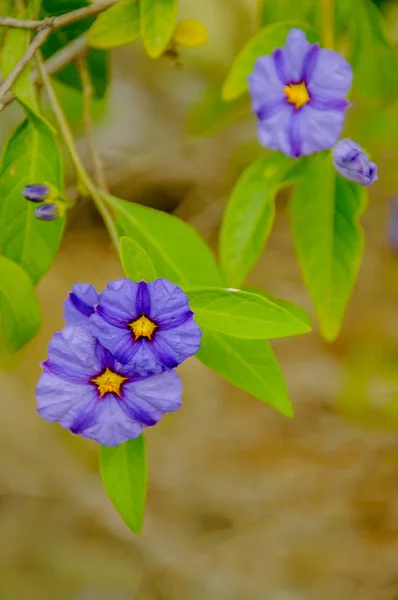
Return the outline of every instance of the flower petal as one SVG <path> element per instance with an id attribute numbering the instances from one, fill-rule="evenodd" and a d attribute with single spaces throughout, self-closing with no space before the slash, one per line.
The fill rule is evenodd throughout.
<path id="1" fill-rule="evenodd" d="M 136 300 L 136 313 L 138 317 L 142 315 L 149 316 L 151 308 L 151 303 L 150 294 L 148 289 L 149 285 L 142 280 L 138 285 L 137 295 Z"/>
<path id="2" fill-rule="evenodd" d="M 303 79 L 303 70 L 305 63 L 305 59 L 312 46 L 306 39 L 305 33 L 301 29 L 292 28 L 287 37 L 285 46 L 273 55 L 278 66 L 278 70 L 283 78 L 283 82 L 286 84 L 291 83 L 300 83 Z"/>
<path id="3" fill-rule="evenodd" d="M 199 350 L 202 335 L 199 327 L 192 319 L 180 326 L 175 328 L 164 330 L 159 330 L 155 335 L 153 343 L 154 349 L 160 361 L 169 369 L 173 368 L 184 361 L 187 358 L 195 354 Z"/>
<path id="4" fill-rule="evenodd" d="M 281 105 L 278 111 L 273 113 L 270 117 L 263 120 L 258 123 L 258 130 L 259 140 L 262 146 L 276 150 L 282 151 L 285 155 L 290 156 L 292 155 L 289 133 L 290 124 L 292 112 L 296 109 L 290 104 L 286 103 Z"/>
<path id="5" fill-rule="evenodd" d="M 321 48 L 307 85 L 310 94 L 329 95 L 333 97 L 340 96 L 345 97 L 351 87 L 352 79 L 352 67 L 341 54 L 332 50 L 327 50 Z"/>
<path id="6" fill-rule="evenodd" d="M 72 290 L 67 299 L 63 304 L 64 308 L 64 317 L 67 325 L 77 325 L 86 323 L 89 316 L 94 313 L 95 307 L 98 303 L 99 299 L 99 295 L 93 286 L 89 284 L 75 284 L 72 288 Z"/>
<path id="7" fill-rule="evenodd" d="M 295 149 L 300 148 L 300 155 L 306 155 L 331 148 L 335 143 L 339 137 L 343 126 L 344 118 L 344 112 L 340 110 L 317 111 L 309 104 L 296 111 L 294 122 L 291 123 L 289 133 L 290 144 L 292 145 L 292 156 Z"/>
<path id="8" fill-rule="evenodd" d="M 116 446 L 130 439 L 138 438 L 142 431 L 142 425 L 128 416 L 122 406 L 123 401 L 113 394 L 106 394 L 102 399 L 98 401 L 95 412 L 95 420 L 90 425 L 80 432 L 83 437 L 94 440 L 102 445 L 109 446 Z"/>
<path id="9" fill-rule="evenodd" d="M 264 105 L 271 107 L 285 99 L 283 92 L 284 85 L 281 81 L 278 75 L 273 57 L 269 56 L 263 56 L 256 60 L 253 72 L 248 78 L 248 82 L 252 105 L 252 109 L 256 114 Z"/>
<path id="10" fill-rule="evenodd" d="M 101 293 L 97 310 L 97 314 L 110 324 L 124 328 L 126 324 L 134 320 L 139 316 L 136 309 L 136 302 L 139 284 L 134 282 L 129 279 L 125 278 L 108 283 L 106 289 Z"/>

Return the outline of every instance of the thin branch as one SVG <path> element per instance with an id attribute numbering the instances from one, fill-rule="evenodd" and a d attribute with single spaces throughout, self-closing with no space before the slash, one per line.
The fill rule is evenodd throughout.
<path id="1" fill-rule="evenodd" d="M 104 191 L 108 191 L 107 185 L 104 172 L 103 164 L 95 143 L 93 131 L 93 125 L 91 111 L 91 102 L 93 94 L 93 87 L 87 67 L 86 56 L 80 55 L 76 62 L 78 67 L 82 85 L 83 99 L 83 118 L 86 134 L 87 145 L 94 169 L 94 178 L 97 185 Z"/>
<path id="2" fill-rule="evenodd" d="M 88 49 L 86 35 L 87 34 L 83 34 L 69 43 L 69 44 L 50 57 L 45 63 L 45 69 L 48 75 L 52 75 L 60 70 L 70 63 L 76 60 L 78 56 L 85 53 Z M 9 91 L 3 98 L 2 106 L 0 106 L 0 110 L 6 107 L 16 99 L 14 95 Z M 32 80 L 33 84 L 40 84 L 40 78 L 36 69 L 32 71 Z"/>
<path id="3" fill-rule="evenodd" d="M 51 28 L 46 28 L 38 32 L 38 33 L 29 45 L 24 55 L 17 63 L 14 68 L 9 74 L 0 86 L 0 111 L 4 106 L 4 98 L 31 59 L 32 59 L 36 52 L 44 43 L 51 33 Z"/>
<path id="4" fill-rule="evenodd" d="M 91 179 L 85 168 L 79 155 L 70 129 L 57 98 L 48 75 L 44 67 L 44 63 L 39 55 L 38 57 L 38 69 L 41 80 L 48 96 L 49 102 L 58 123 L 59 129 L 68 151 L 72 162 L 76 171 L 78 178 L 91 196 L 97 208 L 103 219 L 113 243 L 118 252 L 120 247 L 119 238 L 111 213 L 103 199 L 102 194 Z"/>
<path id="5" fill-rule="evenodd" d="M 22 20 L 11 17 L 0 17 L 0 26 L 1 26 L 34 30 L 40 30 L 48 27 L 52 29 L 57 29 L 65 26 L 94 16 L 106 10 L 122 0 L 102 0 L 95 3 L 59 16 L 46 18 L 42 20 L 30 20 L 32 19 Z"/>

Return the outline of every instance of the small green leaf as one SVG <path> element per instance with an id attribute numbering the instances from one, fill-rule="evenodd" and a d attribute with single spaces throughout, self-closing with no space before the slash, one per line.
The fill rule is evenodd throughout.
<path id="1" fill-rule="evenodd" d="M 141 16 L 141 32 L 145 48 L 148 54 L 152 58 L 156 58 L 162 55 L 167 48 L 175 28 L 178 7 L 177 0 L 140 0 Z"/>
<path id="2" fill-rule="evenodd" d="M 104 97 L 109 81 L 109 66 L 108 53 L 100 49 L 93 48 L 86 55 L 88 69 L 93 88 L 94 95 L 98 98 Z M 95 18 L 81 20 L 59 29 L 52 33 L 42 48 L 43 57 L 48 58 L 71 42 L 73 40 L 85 33 L 94 22 Z M 75 10 L 89 6 L 91 3 L 86 0 L 42 0 L 42 17 L 57 16 Z M 68 64 L 67 66 L 56 73 L 55 76 L 59 81 L 80 91 L 82 90 L 81 79 L 78 70 L 74 64 Z"/>
<path id="3" fill-rule="evenodd" d="M 41 312 L 31 280 L 22 268 L 4 256 L 0 256 L 0 359 L 4 359 L 7 355 L 15 352 L 36 335 L 40 327 Z"/>
<path id="4" fill-rule="evenodd" d="M 122 264 L 127 277 L 137 282 L 143 280 L 147 282 L 153 281 L 157 276 L 153 264 L 148 255 L 139 244 L 129 237 L 124 236 L 120 238 L 121 256 Z"/>
<path id="5" fill-rule="evenodd" d="M 248 87 L 248 76 L 252 73 L 256 60 L 261 56 L 271 54 L 275 48 L 285 46 L 286 38 L 291 28 L 296 27 L 301 29 L 307 32 L 307 37 L 312 42 L 314 38 L 314 34 L 310 32 L 308 27 L 305 23 L 298 21 L 284 21 L 282 22 L 274 23 L 265 27 L 247 43 L 238 55 L 235 60 L 224 84 L 222 93 L 223 99 L 227 101 L 236 99 L 247 91 Z"/>
<path id="6" fill-rule="evenodd" d="M 44 123 L 36 121 L 34 126 L 30 121 L 25 121 L 14 132 L 9 139 L 4 152 L 0 173 L 0 247 L 2 254 L 21 265 L 31 277 L 33 283 L 37 283 L 40 278 L 49 267 L 57 251 L 62 234 L 64 219 L 47 222 L 36 219 L 33 213 L 34 205 L 22 196 L 23 187 L 28 184 L 47 183 L 53 184 L 58 189 L 62 189 L 62 166 L 60 152 L 52 134 Z"/>
<path id="7" fill-rule="evenodd" d="M 135 41 L 140 35 L 140 9 L 137 0 L 123 0 L 99 15 L 87 33 L 87 44 L 92 47 L 106 49 L 128 44 Z"/>
<path id="8" fill-rule="evenodd" d="M 195 319 L 201 327 L 228 334 L 235 337 L 251 339 L 268 339 L 303 334 L 311 330 L 305 310 L 302 314 L 292 313 L 286 305 L 273 298 L 238 290 L 234 291 L 220 288 L 198 288 L 187 290 L 191 308 L 195 313 Z"/>
<path id="9" fill-rule="evenodd" d="M 273 407 L 288 417 L 293 417 L 293 408 L 290 402 L 285 382 L 278 363 L 268 342 L 264 340 L 244 340 L 204 329 L 200 350 L 197 356 L 204 364 L 224 377 L 233 384 Z"/>
<path id="10" fill-rule="evenodd" d="M 141 534 L 146 499 L 147 483 L 147 463 L 144 438 L 141 434 L 139 438 L 133 439 L 114 447 L 101 446 L 100 455 L 100 472 L 103 484 L 108 496 L 127 525 L 137 535 Z"/>
<path id="11" fill-rule="evenodd" d="M 275 197 L 284 177 L 295 165 L 295 160 L 280 153 L 273 153 L 268 156 L 259 158 L 245 170 L 234 187 L 226 208 L 223 218 L 220 235 L 220 265 L 229 286 L 239 287 L 260 256 L 271 231 L 275 214 Z"/>
<path id="12" fill-rule="evenodd" d="M 218 286 L 222 285 L 222 280 L 213 256 L 209 248 L 192 227 L 176 217 L 157 210 L 119 199 L 108 194 L 106 198 L 109 205 L 116 212 L 116 224 L 121 235 L 127 235 L 136 241 L 149 256 L 159 277 L 164 277 L 177 284 Z"/>
<path id="13" fill-rule="evenodd" d="M 326 340 L 333 340 L 338 334 L 349 298 L 353 289 L 362 258 L 364 242 L 362 229 L 359 224 L 359 218 L 365 208 L 367 199 L 366 190 L 359 184 L 343 179 L 335 170 L 329 153 L 319 153 L 313 158 L 299 182 L 293 194 L 290 210 L 294 241 L 304 278 L 316 310 L 321 331 Z"/>
<path id="14" fill-rule="evenodd" d="M 381 13 L 370 0 L 353 0 L 355 7 L 355 18 L 352 22 L 355 28 L 354 45 L 354 51 L 352 62 L 354 73 L 354 89 L 363 99 L 369 102 L 382 102 L 387 100 L 392 101 L 396 99 L 398 92 L 398 58 L 394 42 L 388 36 L 385 31 L 385 27 Z"/>

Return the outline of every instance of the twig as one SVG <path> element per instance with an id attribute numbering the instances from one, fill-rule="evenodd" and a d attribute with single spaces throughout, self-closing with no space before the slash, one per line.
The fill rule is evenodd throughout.
<path id="1" fill-rule="evenodd" d="M 68 64 L 72 62 L 80 55 L 85 53 L 88 48 L 87 43 L 86 34 L 83 34 L 69 43 L 69 44 L 50 57 L 45 63 L 45 69 L 48 75 L 52 75 L 60 70 Z M 4 96 L 1 109 L 6 107 L 16 99 L 14 95 L 10 92 L 9 92 Z M 40 78 L 36 69 L 32 71 L 32 81 L 34 85 L 40 83 Z"/>
<path id="2" fill-rule="evenodd" d="M 121 1 L 119 0 L 102 0 L 91 5 L 70 12 L 65 14 L 54 17 L 50 17 L 40 20 L 31 20 L 33 19 L 22 20 L 11 17 L 0 17 L 0 26 L 36 30 L 40 30 L 48 27 L 52 29 L 56 29 L 96 15 L 106 10 Z"/>
<path id="3" fill-rule="evenodd" d="M 14 68 L 9 74 L 0 86 L 0 110 L 5 107 L 4 101 L 4 97 L 11 88 L 28 63 L 33 57 L 38 49 L 42 46 L 52 31 L 50 28 L 46 28 L 39 31 L 28 47 L 24 55 L 17 63 Z"/>
<path id="4" fill-rule="evenodd" d="M 44 67 L 44 63 L 39 55 L 38 58 L 38 69 L 40 77 L 47 94 L 49 101 L 51 107 L 58 123 L 59 129 L 64 141 L 77 174 L 80 181 L 90 194 L 97 208 L 103 219 L 113 243 L 118 251 L 120 247 L 119 238 L 111 213 L 108 208 L 103 199 L 100 191 L 94 184 L 86 170 L 77 151 L 74 139 L 52 86 L 50 79 Z"/>
<path id="5" fill-rule="evenodd" d="M 93 88 L 86 62 L 86 56 L 80 55 L 76 61 L 78 67 L 82 85 L 83 99 L 83 117 L 86 134 L 87 145 L 94 169 L 94 178 L 97 185 L 104 191 L 108 191 L 102 160 L 96 148 L 93 132 L 93 126 L 91 112 L 91 101 L 93 94 Z"/>

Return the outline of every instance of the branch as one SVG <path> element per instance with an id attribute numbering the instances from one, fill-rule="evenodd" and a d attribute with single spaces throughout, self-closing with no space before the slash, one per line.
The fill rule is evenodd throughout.
<path id="1" fill-rule="evenodd" d="M 94 169 L 94 179 L 99 188 L 105 191 L 108 191 L 102 160 L 97 150 L 93 134 L 93 125 L 91 113 L 91 102 L 93 91 L 91 79 L 87 68 L 86 59 L 82 54 L 77 60 L 77 64 L 82 84 L 83 100 L 83 118 L 86 134 L 87 145 Z"/>
<path id="2" fill-rule="evenodd" d="M 37 31 L 48 28 L 54 30 L 87 18 L 92 17 L 106 10 L 121 1 L 119 0 L 101 0 L 96 3 L 70 12 L 56 17 L 49 17 L 42 20 L 30 20 L 32 19 L 22 20 L 11 17 L 0 17 L 0 26 L 15 28 L 29 29 Z"/>
<path id="3" fill-rule="evenodd" d="M 4 98 L 28 63 L 33 57 L 38 49 L 42 46 L 51 33 L 51 28 L 46 28 L 39 31 L 38 33 L 29 45 L 24 55 L 17 63 L 14 68 L 9 74 L 0 86 L 0 110 L 4 108 Z"/>
<path id="4" fill-rule="evenodd" d="M 45 70 L 48 75 L 52 75 L 60 70 L 70 63 L 76 60 L 77 57 L 86 52 L 88 48 L 85 33 L 71 42 L 49 58 L 45 63 Z M 10 92 L 9 92 L 4 96 L 0 110 L 6 107 L 16 99 L 14 95 Z M 41 81 L 37 70 L 32 70 L 32 80 L 33 84 L 39 84 Z"/>

